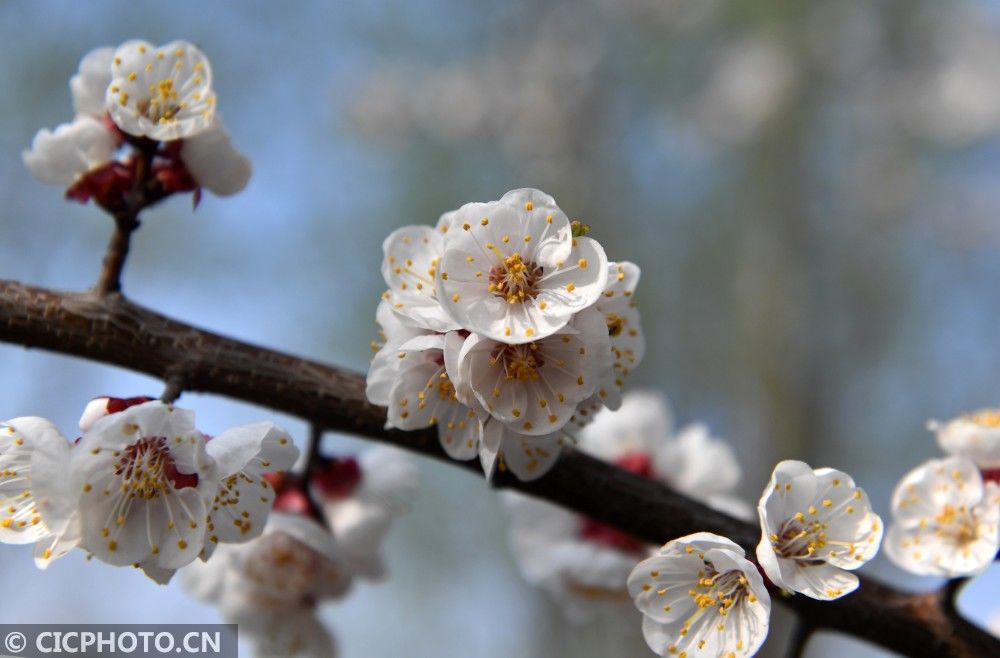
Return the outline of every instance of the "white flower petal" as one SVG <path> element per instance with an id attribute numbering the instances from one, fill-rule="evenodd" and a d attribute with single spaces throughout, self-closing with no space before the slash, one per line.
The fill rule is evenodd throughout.
<path id="1" fill-rule="evenodd" d="M 616 409 L 620 401 L 620 392 L 632 370 L 641 362 L 645 352 L 645 341 L 640 318 L 633 296 L 640 274 L 639 267 L 630 262 L 621 262 L 608 264 L 608 281 L 602 294 L 595 304 L 595 308 L 605 316 L 610 336 L 610 347 L 614 358 L 613 370 L 602 384 L 611 394 L 602 401 L 611 409 Z"/>
<path id="2" fill-rule="evenodd" d="M 36 417 L 22 417 L 9 420 L 0 425 L 0 543 L 23 544 L 37 542 L 51 536 L 53 530 L 59 531 L 64 522 L 55 512 L 62 510 L 67 504 L 58 499 L 53 500 L 51 495 L 58 492 L 54 483 L 39 479 L 56 474 L 64 480 L 68 443 L 48 420 Z M 54 529 L 47 526 L 46 520 L 53 521 Z M 74 501 L 70 500 L 67 506 L 72 507 Z M 49 518 L 42 515 L 44 510 Z"/>
<path id="3" fill-rule="evenodd" d="M 673 424 L 672 413 L 665 399 L 658 394 L 650 391 L 633 391 L 626 396 L 620 409 L 616 411 L 601 411 L 580 435 L 580 449 L 606 461 L 613 461 L 624 454 L 640 452 L 651 453 L 671 435 Z"/>
<path id="4" fill-rule="evenodd" d="M 80 61 L 77 72 L 70 80 L 70 86 L 74 108 L 77 114 L 84 114 L 98 117 L 106 113 L 106 92 L 111 80 L 111 67 L 115 49 L 111 47 L 102 47 L 90 51 Z"/>
<path id="5" fill-rule="evenodd" d="M 404 226 L 392 232 L 383 243 L 384 256 L 381 269 L 384 280 L 389 289 L 393 311 L 419 327 L 439 332 L 444 332 L 460 328 L 459 324 L 449 316 L 438 301 L 435 280 L 443 247 L 443 234 L 430 226 Z"/>
<path id="6" fill-rule="evenodd" d="M 355 495 L 370 502 L 374 502 L 385 508 L 393 515 L 398 515 L 408 510 L 416 494 L 419 483 L 419 472 L 412 458 L 402 450 L 389 447 L 377 447 L 365 451 L 358 457 L 363 476 L 361 483 Z"/>
<path id="7" fill-rule="evenodd" d="M 246 620 L 240 620 L 240 628 L 246 630 L 253 647 L 253 655 L 257 658 L 334 658 L 338 655 L 337 646 L 331 633 L 317 617 L 313 609 L 305 607 L 260 616 L 261 624 L 255 624 Z"/>
<path id="8" fill-rule="evenodd" d="M 1000 468 L 1000 410 L 992 409 L 983 409 L 971 414 L 961 416 L 943 424 L 932 421 L 929 426 L 935 433 L 940 447 L 949 454 L 968 458 L 984 469 Z"/>
<path id="9" fill-rule="evenodd" d="M 897 486 L 893 496 L 892 507 L 894 522 L 887 533 L 885 543 L 887 554 L 900 567 L 916 574 L 955 577 L 976 575 L 988 568 L 1000 548 L 1000 488 L 991 482 L 984 485 L 978 470 L 971 461 L 959 456 L 945 459 L 930 460 L 908 473 Z"/>
<path id="10" fill-rule="evenodd" d="M 326 515 L 332 531 L 342 551 L 342 558 L 354 574 L 376 580 L 384 576 L 384 565 L 379 554 L 379 549 L 389 529 L 391 521 L 390 513 L 385 507 L 368 503 L 355 499 L 350 499 L 343 501 L 336 501 L 326 507 Z"/>
<path id="11" fill-rule="evenodd" d="M 299 451 L 285 430 L 270 422 L 258 422 L 225 430 L 206 443 L 206 451 L 216 461 L 219 473 L 223 477 L 243 472 L 259 475 L 264 472 L 284 471 L 290 469 L 297 459 Z"/>
<path id="12" fill-rule="evenodd" d="M 233 147 L 230 136 L 223 125 L 220 118 L 216 117 L 215 121 L 205 129 L 186 138 L 181 146 L 180 158 L 198 186 L 206 189 L 219 196 L 229 196 L 244 190 L 253 171 L 249 159 Z"/>
<path id="13" fill-rule="evenodd" d="M 503 459 L 504 465 L 521 481 L 530 481 L 541 477 L 550 470 L 557 460 L 561 452 L 560 437 L 559 433 L 541 436 L 526 436 L 515 432 L 495 420 L 491 420 L 485 423 L 483 431 L 485 445 L 496 446 Z"/>
<path id="14" fill-rule="evenodd" d="M 731 491 L 739 482 L 741 475 L 739 464 L 730 445 L 721 439 L 712 436 L 707 426 L 702 423 L 695 423 L 682 428 L 672 440 L 664 443 L 654 454 L 654 464 L 657 474 L 679 491 L 703 500 L 715 494 Z"/>
<path id="15" fill-rule="evenodd" d="M 46 183 L 68 187 L 87 172 L 108 162 L 112 157 L 117 147 L 114 136 L 102 122 L 89 116 L 79 116 L 70 123 L 60 125 L 53 131 L 43 129 L 37 132 L 30 148 L 22 153 L 23 163 L 32 175 Z"/>

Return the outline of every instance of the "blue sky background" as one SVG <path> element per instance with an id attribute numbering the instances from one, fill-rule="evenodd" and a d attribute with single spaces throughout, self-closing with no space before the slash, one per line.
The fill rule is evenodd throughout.
<path id="1" fill-rule="evenodd" d="M 754 499 L 777 459 L 793 457 L 850 471 L 885 514 L 897 478 L 937 451 L 924 421 L 1000 402 L 998 398 L 1000 238 L 996 179 L 1000 166 L 997 3 L 956 3 L 946 12 L 932 2 L 869 3 L 709 2 L 402 2 L 279 4 L 68 2 L 0 3 L 0 206 L 0 277 L 64 289 L 84 289 L 95 281 L 111 222 L 93 207 L 64 202 L 60 191 L 31 179 L 19 159 L 36 131 L 71 119 L 68 79 L 87 50 L 138 36 L 159 44 L 179 37 L 199 44 L 212 61 L 219 106 L 237 146 L 254 161 L 251 186 L 234 198 L 174 199 L 146 214 L 126 270 L 125 289 L 139 303 L 215 331 L 359 370 L 366 369 L 380 282 L 381 240 L 398 225 L 434 222 L 443 211 L 529 184 L 553 193 L 570 215 L 588 221 L 612 258 L 634 260 L 644 271 L 638 295 L 650 348 L 635 382 L 668 393 L 681 423 L 701 419 L 733 443 L 745 468 L 741 493 Z M 552 603 L 521 581 L 506 550 L 505 520 L 492 491 L 456 468 L 421 462 L 422 494 L 388 540 L 389 581 L 358 585 L 351 597 L 324 610 L 346 656 L 647 655 L 635 622 L 566 627 Z M 18 598 L 0 614 L 4 623 L 215 621 L 216 611 L 185 598 L 178 585 L 156 588 L 136 573 L 71 556 L 42 574 L 19 547 L 0 547 L 0 578 Z M 71 433 L 85 402 L 97 394 L 158 394 L 162 385 L 124 370 L 0 345 L 6 382 L 2 416 L 43 415 Z M 303 439 L 305 425 L 262 409 L 206 396 L 184 395 L 209 435 L 234 424 L 274 417 Z M 981 619 L 999 607 L 996 568 L 971 588 L 966 607 Z M 911 588 L 935 583 L 906 577 L 881 557 L 868 569 Z M 808 655 L 869 655 L 823 636 Z M 781 655 L 781 618 L 763 655 Z M 331 448 L 364 450 L 364 442 L 331 436 Z"/>

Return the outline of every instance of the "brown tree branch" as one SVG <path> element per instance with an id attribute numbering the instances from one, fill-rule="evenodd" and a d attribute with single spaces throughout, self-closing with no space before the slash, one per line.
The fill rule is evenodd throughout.
<path id="1" fill-rule="evenodd" d="M 62 293 L 0 280 L 0 340 L 65 353 L 142 372 L 167 380 L 183 380 L 185 390 L 208 392 L 239 399 L 301 417 L 324 429 L 356 434 L 402 447 L 480 473 L 476 462 L 457 463 L 448 459 L 439 446 L 435 430 L 408 432 L 384 429 L 385 410 L 365 401 L 363 376 L 334 367 L 237 341 L 178 322 L 137 305 L 114 293 L 99 298 L 91 294 Z M 545 478 L 523 484 L 508 474 L 497 475 L 495 486 L 513 488 L 569 508 L 654 544 L 697 531 L 711 531 L 731 538 L 752 554 L 759 537 L 759 528 L 709 508 L 676 493 L 654 481 L 639 477 L 577 451 L 568 451 Z M 843 632 L 906 655 L 965 658 L 1000 655 L 1000 641 L 969 623 L 955 618 L 943 592 L 908 594 L 868 577 L 863 577 L 860 590 L 835 602 L 818 602 L 802 596 L 775 598 L 796 612 L 800 622 L 816 628 Z"/>

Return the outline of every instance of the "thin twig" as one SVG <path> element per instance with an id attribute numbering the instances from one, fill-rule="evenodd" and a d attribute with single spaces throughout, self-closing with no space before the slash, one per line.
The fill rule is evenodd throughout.
<path id="1" fill-rule="evenodd" d="M 180 397 L 183 392 L 184 387 L 182 378 L 178 376 L 170 376 L 166 378 L 164 390 L 160 397 L 160 400 L 166 403 L 173 403 Z"/>
<path id="2" fill-rule="evenodd" d="M 148 185 L 156 150 L 156 143 L 145 140 L 133 140 L 133 145 L 136 149 L 136 163 L 131 189 L 124 197 L 122 206 L 111 211 L 116 226 L 109 243 L 102 264 L 102 269 L 97 283 L 94 288 L 94 293 L 99 297 L 121 292 L 121 280 L 124 267 L 130 248 L 131 235 L 140 226 L 139 213 L 160 198 L 156 195 L 152 196 L 148 194 Z"/>
<path id="3" fill-rule="evenodd" d="M 101 273 L 93 292 L 99 297 L 121 292 L 121 276 L 130 247 L 131 234 L 138 225 L 138 220 L 130 214 L 123 213 L 120 219 L 116 216 L 115 230 L 110 240 L 103 260 Z"/>
<path id="4" fill-rule="evenodd" d="M 322 441 L 323 431 L 322 427 L 315 423 L 310 423 L 309 449 L 305 467 L 301 475 L 302 479 L 302 489 L 305 493 L 311 515 L 319 522 L 325 525 L 326 523 L 322 508 L 314 493 L 314 488 L 311 484 L 312 477 L 323 465 L 320 450 L 320 445 Z"/>

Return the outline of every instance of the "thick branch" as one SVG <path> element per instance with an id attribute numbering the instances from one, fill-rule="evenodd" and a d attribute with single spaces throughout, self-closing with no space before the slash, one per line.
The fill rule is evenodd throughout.
<path id="1" fill-rule="evenodd" d="M 443 454 L 434 431 L 403 432 L 384 429 L 385 411 L 366 402 L 363 376 L 323 364 L 236 341 L 174 321 L 113 294 L 100 298 L 85 294 L 66 294 L 0 280 L 0 340 L 74 355 L 143 372 L 167 381 L 182 382 L 184 389 L 226 395 L 301 417 L 322 428 L 356 434 L 392 444 L 478 472 L 478 463 L 454 463 Z M 584 514 L 655 544 L 695 531 L 711 531 L 731 538 L 752 553 L 759 537 L 759 528 L 705 507 L 662 486 L 573 450 L 564 455 L 550 473 L 536 482 L 522 483 L 501 474 L 494 484 L 523 491 Z M 799 596 L 788 599 L 775 596 L 799 614 L 801 624 L 844 632 L 906 655 L 967 657 L 1000 655 L 1000 641 L 972 625 L 953 618 L 940 593 L 906 594 L 866 576 L 859 591 L 835 602 L 823 603 Z"/>

